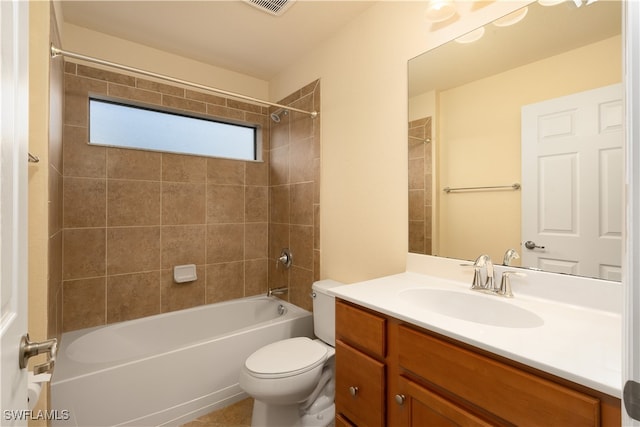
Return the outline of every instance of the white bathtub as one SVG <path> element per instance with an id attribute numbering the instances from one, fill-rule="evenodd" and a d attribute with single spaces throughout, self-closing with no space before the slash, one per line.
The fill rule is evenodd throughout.
<path id="1" fill-rule="evenodd" d="M 75 331 L 63 334 L 51 386 L 51 409 L 68 410 L 71 416 L 68 421 L 54 422 L 53 426 L 169 426 L 178 425 L 247 397 L 238 384 L 238 376 L 245 359 L 254 351 L 271 342 L 296 336 L 312 336 L 313 326 L 310 312 L 272 297 L 259 296 L 219 303 L 98 327 Z"/>

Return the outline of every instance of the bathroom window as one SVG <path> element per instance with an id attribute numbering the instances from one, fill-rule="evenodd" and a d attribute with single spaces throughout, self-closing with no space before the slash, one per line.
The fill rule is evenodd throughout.
<path id="1" fill-rule="evenodd" d="M 89 98 L 89 144 L 127 148 L 247 160 L 258 160 L 257 153 L 258 128 L 255 126 L 224 122 L 202 117 L 126 104 L 109 100 Z"/>

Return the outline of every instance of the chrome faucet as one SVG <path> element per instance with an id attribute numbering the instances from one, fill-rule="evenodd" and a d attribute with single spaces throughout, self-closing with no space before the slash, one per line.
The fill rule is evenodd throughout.
<path id="1" fill-rule="evenodd" d="M 279 288 L 268 288 L 267 296 L 282 295 L 288 292 L 288 288 L 286 287 L 281 287 Z"/>
<path id="2" fill-rule="evenodd" d="M 293 257 L 291 251 L 287 248 L 283 248 L 280 255 L 277 259 L 276 262 L 276 268 L 277 270 L 280 265 L 280 264 L 286 269 L 290 268 L 292 264 Z"/>
<path id="3" fill-rule="evenodd" d="M 518 253 L 517 253 L 515 249 L 508 249 L 505 253 L 503 259 L 503 265 L 505 266 L 509 266 L 512 260 L 515 259 L 519 259 L 520 257 Z"/>
<path id="4" fill-rule="evenodd" d="M 474 276 L 471 289 L 476 290 L 493 291 L 495 290 L 494 283 L 494 273 L 493 264 L 488 254 L 482 254 L 475 260 L 473 265 L 474 269 Z M 482 276 L 481 271 L 484 267 L 486 270 L 486 278 L 484 282 L 482 280 Z"/>

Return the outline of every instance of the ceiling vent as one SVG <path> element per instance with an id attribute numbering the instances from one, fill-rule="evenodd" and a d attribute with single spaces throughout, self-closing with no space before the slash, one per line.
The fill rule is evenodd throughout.
<path id="1" fill-rule="evenodd" d="M 275 16 L 279 16 L 283 14 L 296 0 L 244 0 L 249 4 L 263 11 Z"/>

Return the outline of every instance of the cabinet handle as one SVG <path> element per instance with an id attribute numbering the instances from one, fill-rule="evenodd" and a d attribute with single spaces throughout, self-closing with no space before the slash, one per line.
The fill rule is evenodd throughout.
<path id="1" fill-rule="evenodd" d="M 405 399 L 405 395 L 401 394 L 397 394 L 396 396 L 395 394 L 395 400 L 398 405 L 402 406 L 404 404 L 406 397 Z"/>
<path id="2" fill-rule="evenodd" d="M 349 392 L 352 397 L 356 397 L 357 394 L 359 390 L 357 386 L 353 386 L 349 387 Z"/>

